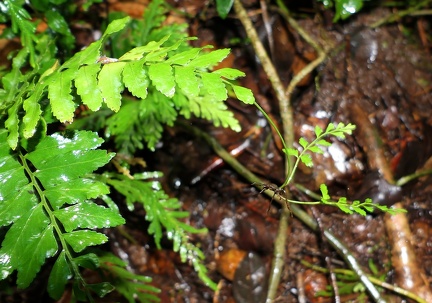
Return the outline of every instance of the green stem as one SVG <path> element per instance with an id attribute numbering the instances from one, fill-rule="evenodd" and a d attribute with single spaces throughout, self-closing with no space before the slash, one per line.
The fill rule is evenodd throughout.
<path id="1" fill-rule="evenodd" d="M 405 10 L 398 11 L 398 12 L 394 14 L 390 14 L 390 15 L 384 18 L 377 21 L 371 25 L 370 24 L 370 28 L 376 28 L 386 23 L 389 23 L 394 22 L 400 19 L 405 16 L 410 15 L 423 7 L 426 7 L 432 1 L 430 0 L 426 0 L 421 2 L 416 5 L 409 8 Z"/>
<path id="2" fill-rule="evenodd" d="M 414 300 L 419 303 L 427 303 L 426 301 L 415 294 L 397 286 L 392 285 L 381 280 L 373 276 L 367 275 L 368 279 L 374 284 L 392 291 L 398 294 Z M 326 274 L 329 273 L 329 270 L 320 266 L 312 264 L 304 260 L 301 260 L 300 263 L 307 267 L 319 272 Z M 348 276 L 355 276 L 354 272 L 350 270 L 344 269 L 334 269 L 333 271 L 337 274 Z"/>
<path id="3" fill-rule="evenodd" d="M 38 182 L 35 177 L 33 172 L 30 168 L 27 163 L 26 157 L 19 152 L 19 156 L 22 164 L 25 170 L 31 181 L 31 183 L 40 199 L 42 205 L 57 235 L 57 237 L 60 242 L 62 249 L 65 253 L 65 255 L 68 260 L 74 274 L 75 279 L 79 281 L 84 288 L 86 294 L 88 298 L 92 301 L 91 296 L 86 286 L 87 284 L 84 279 L 81 275 L 80 271 L 77 265 L 74 261 L 72 254 L 64 238 L 62 230 L 59 225 L 51 207 L 49 203 L 46 199 L 43 189 L 40 187 Z"/>
<path id="4" fill-rule="evenodd" d="M 403 177 L 396 181 L 395 185 L 400 187 L 406 184 L 415 179 L 419 178 L 423 176 L 432 174 L 432 169 L 425 169 L 427 170 L 422 170 L 409 175 Z"/>
<path id="5" fill-rule="evenodd" d="M 286 143 L 284 138 L 280 132 L 278 128 L 274 122 L 268 115 L 262 107 L 256 102 L 254 102 L 254 104 L 263 115 L 276 132 L 282 143 L 285 150 L 288 150 L 288 147 Z M 285 182 L 282 186 L 278 187 L 280 188 L 284 188 L 288 183 Z"/>

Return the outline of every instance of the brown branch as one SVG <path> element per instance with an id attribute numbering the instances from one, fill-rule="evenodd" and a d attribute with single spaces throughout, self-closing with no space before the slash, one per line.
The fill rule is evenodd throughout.
<path id="1" fill-rule="evenodd" d="M 260 40 L 258 35 L 240 0 L 234 0 L 234 9 L 238 18 L 243 25 L 248 36 L 254 48 L 256 54 L 259 59 L 266 74 L 271 83 L 277 99 L 278 100 L 283 124 L 283 134 L 285 142 L 288 146 L 292 146 L 294 139 L 293 116 L 292 110 L 289 99 L 286 95 L 285 90 L 276 70 Z M 287 162 L 288 172 L 290 171 L 289 164 L 289 158 L 287 158 Z"/>

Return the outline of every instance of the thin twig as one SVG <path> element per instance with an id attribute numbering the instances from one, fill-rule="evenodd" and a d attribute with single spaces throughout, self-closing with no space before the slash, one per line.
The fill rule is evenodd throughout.
<path id="1" fill-rule="evenodd" d="M 291 106 L 289 97 L 286 96 L 284 88 L 275 68 L 261 42 L 257 33 L 240 0 L 234 0 L 234 9 L 237 16 L 243 25 L 248 36 L 267 76 L 271 83 L 277 99 L 279 103 L 280 114 L 282 119 L 283 137 L 286 145 L 293 146 L 294 138 L 293 115 L 293 111 Z M 280 218 L 277 239 L 274 245 L 274 257 L 271 272 L 271 277 L 269 283 L 269 288 L 267 295 L 266 302 L 273 302 L 276 296 L 277 289 L 280 282 L 286 252 L 285 245 L 287 237 L 288 218 L 289 218 L 287 206 L 283 204 L 283 211 Z M 290 173 L 292 168 L 291 165 L 290 156 L 285 156 L 285 170 L 287 177 Z"/>
<path id="2" fill-rule="evenodd" d="M 285 91 L 286 96 L 290 100 L 292 94 L 296 86 L 309 74 L 319 65 L 326 59 L 327 55 L 325 50 L 299 25 L 295 19 L 290 16 L 288 8 L 285 5 L 282 0 L 276 0 L 279 7 L 277 10 L 286 20 L 290 25 L 308 44 L 312 46 L 317 53 L 317 58 L 311 62 L 306 66 L 298 73 L 293 77 Z"/>
<path id="3" fill-rule="evenodd" d="M 412 299 L 419 303 L 428 303 L 424 299 L 420 297 L 416 294 L 400 287 L 385 282 L 373 276 L 368 275 L 369 280 L 374 284 L 381 287 L 391 291 L 402 296 Z M 318 272 L 324 273 L 325 274 L 329 273 L 329 270 L 320 266 L 312 264 L 305 260 L 300 260 L 301 264 Z M 345 269 L 337 268 L 333 271 L 338 274 L 349 276 L 354 276 L 354 274 L 351 270 Z"/>
<path id="4" fill-rule="evenodd" d="M 426 275 L 423 266 L 416 257 L 412 238 L 413 238 L 409 225 L 407 216 L 403 213 L 395 215 L 390 215 L 386 214 L 384 221 L 391 248 L 392 257 L 391 259 L 395 274 L 395 280 L 399 285 L 408 290 L 414 292 L 428 302 L 432 302 L 432 292 L 428 283 L 422 278 Z M 402 208 L 402 203 L 397 203 L 392 206 L 395 208 Z"/>
<path id="5" fill-rule="evenodd" d="M 414 13 L 418 13 L 418 12 L 422 7 L 426 7 L 432 1 L 430 0 L 426 0 L 421 2 L 414 6 L 407 8 L 409 9 L 398 11 L 398 12 L 394 14 L 390 14 L 390 15 L 379 20 L 375 22 L 368 27 L 372 28 L 376 28 L 381 26 L 384 24 L 394 22 L 401 19 L 403 17 L 408 15 L 412 15 Z"/>
<path id="6" fill-rule="evenodd" d="M 404 185 L 416 179 L 426 175 L 432 175 L 432 169 L 424 169 L 426 170 L 421 170 L 409 175 L 402 177 L 396 181 L 395 185 L 398 186 L 402 187 Z"/>
<path id="7" fill-rule="evenodd" d="M 272 262 L 272 269 L 270 273 L 268 294 L 274 294 L 270 296 L 267 294 L 266 303 L 272 303 L 274 300 L 280 280 L 281 276 L 281 272 L 280 272 L 284 265 L 285 261 L 285 253 L 286 249 L 285 245 L 287 240 L 288 232 L 287 234 L 288 226 L 288 221 L 290 217 L 290 212 L 285 204 L 282 205 L 283 209 L 280 218 L 277 235 L 274 246 L 274 254 Z M 274 270 L 278 268 L 280 270 Z"/>
<path id="8" fill-rule="evenodd" d="M 331 264 L 331 260 L 328 251 L 328 243 L 323 240 L 324 244 L 323 246 L 325 250 L 325 259 L 327 266 L 331 283 L 333 290 L 334 298 L 334 302 L 336 303 L 340 303 L 341 301 L 340 295 L 339 292 L 339 288 L 337 284 L 337 280 L 335 272 L 333 270 L 333 265 Z M 312 206 L 311 208 L 313 216 L 314 216 L 317 223 L 318 228 L 320 232 L 321 238 L 323 238 L 323 231 L 324 229 L 320 215 L 317 209 L 317 208 Z"/>
<path id="9" fill-rule="evenodd" d="M 266 74 L 273 87 L 276 97 L 279 102 L 280 111 L 283 124 L 283 134 L 286 145 L 291 146 L 294 141 L 293 120 L 293 116 L 289 98 L 285 95 L 285 90 L 276 70 L 259 38 L 257 33 L 240 0 L 234 0 L 234 9 L 237 16 L 243 25 L 250 41 L 254 48 L 256 55 L 259 59 Z M 290 162 L 287 156 L 287 166 L 290 172 Z"/>

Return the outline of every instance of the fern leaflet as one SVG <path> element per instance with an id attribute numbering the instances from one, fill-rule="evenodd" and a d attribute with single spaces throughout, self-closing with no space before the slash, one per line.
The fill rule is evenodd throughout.
<path id="1" fill-rule="evenodd" d="M 83 251 L 86 247 L 101 244 L 107 241 L 107 237 L 93 229 L 116 226 L 124 223 L 124 219 L 116 212 L 87 200 L 109 193 L 106 185 L 94 179 L 91 174 L 96 169 L 106 164 L 114 156 L 105 151 L 95 149 L 103 142 L 95 133 L 83 131 L 64 135 L 56 134 L 42 139 L 35 149 L 26 154 L 12 151 L 6 142 L 7 131 L 0 130 L 0 160 L 3 164 L 0 168 L 0 178 L 3 182 L 0 192 L 0 226 L 10 226 L 4 238 L 0 252 L 0 271 L 2 280 L 17 270 L 17 285 L 21 288 L 26 288 L 33 280 L 47 258 L 58 256 L 49 280 L 48 289 L 51 296 L 56 299 L 60 297 L 69 278 L 74 276 L 76 283 L 84 283 L 73 255 Z"/>

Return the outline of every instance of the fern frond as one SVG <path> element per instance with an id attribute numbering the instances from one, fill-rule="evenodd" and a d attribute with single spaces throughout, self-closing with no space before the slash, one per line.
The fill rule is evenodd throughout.
<path id="1" fill-rule="evenodd" d="M 201 250 L 190 242 L 187 233 L 202 233 L 207 231 L 205 228 L 199 229 L 193 227 L 180 220 L 190 215 L 189 213 L 181 210 L 181 204 L 177 199 L 168 197 L 157 181 L 150 181 L 130 179 L 122 175 L 111 175 L 105 176 L 103 180 L 126 198 L 126 202 L 130 211 L 134 210 L 134 203 L 142 204 L 146 212 L 146 220 L 150 222 L 148 229 L 149 233 L 153 235 L 157 248 L 161 247 L 161 240 L 164 234 L 173 242 L 173 250 L 180 253 L 182 262 L 190 262 L 202 280 L 210 287 L 216 289 L 216 284 L 206 275 L 207 271 L 203 263 L 204 255 Z"/>
<path id="2" fill-rule="evenodd" d="M 0 130 L 0 162 L 5 164 L 0 167 L 0 178 L 3 183 L 0 189 L 0 226 L 11 226 L 7 231 L 0 250 L 0 271 L 2 280 L 17 270 L 17 285 L 21 288 L 26 288 L 33 280 L 47 258 L 58 256 L 51 274 L 48 290 L 53 298 L 58 299 L 63 292 L 67 280 L 74 276 L 76 282 L 82 285 L 83 281 L 73 256 L 83 251 L 86 247 L 101 244 L 107 241 L 107 237 L 93 229 L 116 226 L 124 223 L 124 219 L 117 213 L 87 200 L 109 193 L 108 187 L 99 181 L 93 179 L 90 174 L 96 169 L 106 164 L 114 156 L 105 151 L 96 149 L 103 142 L 95 133 L 83 131 L 64 135 L 56 134 L 43 138 L 33 151 L 23 155 L 20 151 L 13 152 L 6 142 L 7 130 Z"/>
<path id="3" fill-rule="evenodd" d="M 13 32 L 20 35 L 22 44 L 30 54 L 30 62 L 33 68 L 36 66 L 35 44 L 37 42 L 37 38 L 35 34 L 36 25 L 30 21 L 31 17 L 29 13 L 21 6 L 15 1 L 5 0 L 3 4 L 0 4 L 1 8 L 0 11 L 4 14 L 9 15 L 12 25 Z"/>
<path id="4" fill-rule="evenodd" d="M 114 255 L 109 253 L 106 253 L 99 257 L 100 268 L 102 269 L 110 283 L 115 287 L 116 291 L 123 295 L 127 299 L 129 303 L 139 302 L 143 303 L 158 302 L 161 300 L 154 294 L 160 293 L 159 289 L 148 284 L 153 280 L 150 278 L 145 276 L 134 274 L 127 270 L 128 264 Z"/>

